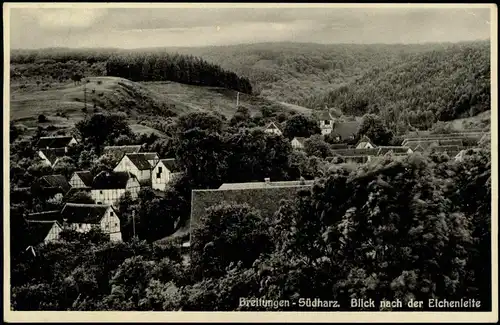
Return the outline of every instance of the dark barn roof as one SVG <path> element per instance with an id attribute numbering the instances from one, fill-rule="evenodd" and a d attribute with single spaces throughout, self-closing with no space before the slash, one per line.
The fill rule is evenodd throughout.
<path id="1" fill-rule="evenodd" d="M 102 153 L 104 154 L 108 154 L 117 157 L 115 158 L 120 158 L 124 155 L 128 153 L 137 153 L 141 150 L 142 146 L 140 145 L 125 145 L 121 146 L 105 146 Z"/>
<path id="2" fill-rule="evenodd" d="M 92 186 L 93 189 L 122 189 L 126 188 L 127 183 L 131 178 L 135 178 L 135 176 L 129 172 L 128 172 L 104 171 L 100 173 L 93 179 Z"/>
<path id="3" fill-rule="evenodd" d="M 191 216 L 190 223 L 191 230 L 199 223 L 200 219 L 205 213 L 207 208 L 224 202 L 242 204 L 246 204 L 261 211 L 262 216 L 269 216 L 278 210 L 282 199 L 293 199 L 301 189 L 309 189 L 313 184 L 305 184 L 307 185 L 283 186 L 264 186 L 247 188 L 229 189 L 193 190 L 192 193 Z"/>
<path id="4" fill-rule="evenodd" d="M 63 148 L 68 146 L 70 141 L 75 138 L 71 136 L 52 136 L 50 137 L 40 137 L 40 138 L 37 144 L 37 147 L 41 149 L 42 148 Z"/>
<path id="5" fill-rule="evenodd" d="M 46 211 L 27 214 L 25 218 L 28 221 L 60 221 L 61 219 L 61 214 L 59 210 L 54 210 L 56 211 Z"/>
<path id="6" fill-rule="evenodd" d="M 88 223 L 92 224 L 99 223 L 110 206 L 111 205 L 93 204 L 86 204 L 70 203 L 66 203 L 61 212 L 62 219 L 69 223 Z"/>
<path id="7" fill-rule="evenodd" d="M 82 180 L 82 181 L 86 186 L 90 186 L 92 185 L 93 177 L 91 172 L 89 171 L 78 171 L 74 173 Z"/>
<path id="8" fill-rule="evenodd" d="M 341 139 L 346 139 L 350 137 L 351 136 L 355 136 L 358 131 L 359 125 L 360 127 L 360 122 L 356 121 L 349 121 L 345 122 L 341 122 L 335 123 L 332 133 L 335 136 L 340 136 Z"/>
<path id="9" fill-rule="evenodd" d="M 27 221 L 27 227 L 26 231 L 27 235 L 27 246 L 31 245 L 33 246 L 42 243 L 47 236 L 54 225 L 57 224 L 57 221 Z"/>
<path id="10" fill-rule="evenodd" d="M 180 171 L 180 169 L 175 160 L 175 158 L 170 158 L 168 159 L 162 159 L 160 160 L 165 167 L 169 169 L 169 171 L 174 173 Z"/>
<path id="11" fill-rule="evenodd" d="M 140 170 L 147 170 L 151 169 L 151 164 L 150 164 L 146 155 L 138 154 L 126 154 L 125 156 L 129 158 L 132 163 Z"/>
<path id="12" fill-rule="evenodd" d="M 64 193 L 68 192 L 70 190 L 71 186 L 63 175 L 47 175 L 40 178 L 40 183 L 42 187 L 59 189 Z"/>

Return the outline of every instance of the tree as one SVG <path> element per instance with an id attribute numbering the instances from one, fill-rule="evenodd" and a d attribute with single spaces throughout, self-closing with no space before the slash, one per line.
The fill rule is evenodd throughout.
<path id="1" fill-rule="evenodd" d="M 45 115 L 41 114 L 38 117 L 38 122 L 40 123 L 44 123 L 48 121 L 48 120 Z"/>
<path id="2" fill-rule="evenodd" d="M 284 136 L 289 139 L 293 139 L 295 137 L 305 137 L 307 138 L 314 134 L 318 134 L 322 132 L 321 131 L 318 124 L 315 120 L 310 117 L 306 116 L 302 114 L 298 114 L 293 116 L 286 121 L 284 129 Z"/>
<path id="3" fill-rule="evenodd" d="M 178 133 L 182 133 L 195 128 L 212 133 L 222 133 L 223 120 L 219 117 L 211 113 L 203 112 L 192 112 L 180 116 L 177 122 Z"/>
<path id="4" fill-rule="evenodd" d="M 73 194 L 68 198 L 67 197 L 66 202 L 71 203 L 93 204 L 95 204 L 95 202 L 92 198 L 90 194 L 88 192 L 81 190 L 83 191 L 78 191 Z"/>
<path id="5" fill-rule="evenodd" d="M 270 249 L 271 243 L 266 224 L 261 218 L 258 212 L 247 205 L 227 204 L 221 204 L 208 209 L 205 215 L 200 220 L 200 226 L 194 229 L 192 234 L 191 245 L 192 252 L 191 256 L 195 277 L 216 277 L 224 274 L 224 269 L 232 263 L 241 261 L 245 266 L 249 266 L 257 259 L 260 254 L 265 252 Z M 230 251 L 226 247 L 231 247 Z"/>
<path id="6" fill-rule="evenodd" d="M 322 139 L 321 135 L 314 135 L 304 141 L 304 147 L 305 153 L 309 156 L 315 156 L 319 158 L 325 158 L 331 155 L 332 151 L 328 143 L 327 143 Z"/>
<path id="7" fill-rule="evenodd" d="M 126 115 L 122 114 L 94 114 L 89 117 L 87 117 L 83 120 L 77 122 L 75 126 L 79 134 L 83 141 L 91 144 L 96 150 L 96 152 L 100 152 L 102 146 L 106 144 L 113 144 L 114 140 L 123 135 L 123 136 L 134 137 L 133 133 L 126 121 Z"/>
<path id="8" fill-rule="evenodd" d="M 381 119 L 377 116 L 373 114 L 364 115 L 360 126 L 358 132 L 357 138 L 361 138 L 362 136 L 366 136 L 370 139 L 377 145 L 388 145 L 390 142 L 393 136 L 392 132 L 386 127 Z"/>

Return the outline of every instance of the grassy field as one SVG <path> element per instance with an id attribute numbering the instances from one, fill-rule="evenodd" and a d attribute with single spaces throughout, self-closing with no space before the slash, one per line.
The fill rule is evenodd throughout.
<path id="1" fill-rule="evenodd" d="M 219 112 L 229 118 L 235 113 L 237 95 L 235 91 L 219 88 L 201 87 L 169 82 L 147 82 L 137 83 L 125 79 L 113 77 L 89 77 L 89 82 L 76 85 L 72 82 L 45 84 L 27 84 L 15 83 L 11 84 L 10 109 L 10 119 L 20 126 L 34 131 L 38 125 L 45 126 L 52 125 L 59 129 L 68 129 L 73 127 L 76 122 L 95 111 L 117 111 L 126 113 L 130 124 L 133 130 L 140 133 L 160 132 L 139 124 L 140 120 L 149 117 L 161 118 L 167 110 L 177 115 L 193 111 L 206 111 Z M 240 105 L 247 107 L 252 114 L 259 112 L 261 108 L 266 106 L 277 110 L 288 111 L 293 110 L 307 114 L 311 111 L 299 106 L 283 103 L 274 102 L 255 96 L 240 94 Z M 37 117 L 42 114 L 47 118 L 47 122 L 39 123 Z M 84 111 L 86 97 L 88 110 Z"/>

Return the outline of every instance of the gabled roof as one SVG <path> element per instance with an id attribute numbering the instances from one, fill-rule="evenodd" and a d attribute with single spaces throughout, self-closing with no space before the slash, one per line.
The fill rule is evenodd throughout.
<path id="1" fill-rule="evenodd" d="M 344 157 L 351 156 L 366 156 L 368 155 L 373 156 L 378 154 L 379 149 L 377 148 L 369 148 L 365 149 L 340 149 L 332 150 L 332 153 L 341 156 L 346 156 Z"/>
<path id="2" fill-rule="evenodd" d="M 40 149 L 40 152 L 42 152 L 44 156 L 48 159 L 51 165 L 55 165 L 54 164 L 58 158 L 64 157 L 66 154 L 65 149 L 63 148 L 57 148 L 53 149 Z"/>
<path id="3" fill-rule="evenodd" d="M 276 129 L 280 131 L 281 131 L 281 128 L 279 127 L 278 126 L 275 122 L 271 122 L 264 128 L 267 129 Z"/>
<path id="4" fill-rule="evenodd" d="M 129 172 L 103 171 L 94 177 L 92 184 L 92 189 L 122 189 L 126 188 L 128 180 L 132 178 L 137 179 L 134 175 Z"/>
<path id="5" fill-rule="evenodd" d="M 160 159 L 158 163 L 160 163 L 160 162 L 171 172 L 175 173 L 180 171 L 180 169 L 176 162 L 175 158 L 169 158 L 167 159 Z"/>
<path id="6" fill-rule="evenodd" d="M 347 121 L 345 122 L 336 122 L 334 126 L 332 132 L 333 135 L 342 137 L 341 138 L 341 139 L 345 139 L 355 135 L 358 131 L 359 125 L 360 127 L 360 122 L 358 121 Z"/>
<path id="7" fill-rule="evenodd" d="M 70 190 L 71 186 L 63 175 L 47 175 L 40 178 L 40 185 L 43 187 L 41 188 L 46 187 L 60 189 L 64 193 L 68 192 Z"/>
<path id="8" fill-rule="evenodd" d="M 27 221 L 60 221 L 61 219 L 61 215 L 59 210 L 55 210 L 53 211 L 44 211 L 35 213 L 31 213 L 26 215 L 25 218 Z"/>
<path id="9" fill-rule="evenodd" d="M 363 137 L 361 138 L 356 146 L 357 147 L 363 147 L 368 144 L 370 144 L 374 147 L 376 146 L 373 143 L 367 136 L 363 135 Z"/>
<path id="10" fill-rule="evenodd" d="M 75 174 L 81 179 L 85 186 L 91 186 L 92 184 L 93 177 L 91 172 L 89 171 L 77 171 L 73 174 Z"/>
<path id="11" fill-rule="evenodd" d="M 151 169 L 151 165 L 147 158 L 146 159 L 146 155 L 144 155 L 136 153 L 131 153 L 133 154 L 125 154 L 124 157 L 128 157 L 131 162 L 140 170 L 147 170 Z"/>
<path id="12" fill-rule="evenodd" d="M 92 224 L 99 223 L 104 216 L 107 210 L 110 208 L 114 210 L 111 205 L 95 204 L 66 203 L 61 212 L 61 216 L 63 220 L 69 223 L 85 223 Z"/>
<path id="13" fill-rule="evenodd" d="M 105 146 L 103 149 L 102 153 L 105 154 L 109 154 L 117 157 L 120 158 L 125 154 L 130 153 L 136 153 L 140 151 L 142 147 L 141 145 L 124 145 L 120 146 Z"/>
<path id="14" fill-rule="evenodd" d="M 191 229 L 197 225 L 200 219 L 205 213 L 207 208 L 225 202 L 229 203 L 246 204 L 261 211 L 262 217 L 270 216 L 278 210 L 282 199 L 294 199 L 300 190 L 308 189 L 313 185 L 305 183 L 307 185 L 285 186 L 257 186 L 253 185 L 249 188 L 218 189 L 202 190 L 193 190 L 192 195 L 191 214 L 190 225 Z"/>
<path id="15" fill-rule="evenodd" d="M 57 221 L 28 221 L 26 230 L 27 246 L 33 246 L 42 243 L 49 233 L 52 228 L 55 224 L 60 227 Z"/>
<path id="16" fill-rule="evenodd" d="M 49 137 L 40 137 L 40 138 L 37 144 L 37 147 L 41 149 L 44 148 L 63 148 L 68 146 L 70 142 L 70 141 L 75 138 L 71 136 L 53 136 Z"/>
<path id="17" fill-rule="evenodd" d="M 348 145 L 344 143 L 334 143 L 336 144 L 332 144 L 331 143 L 330 148 L 334 150 L 339 149 L 347 149 L 348 147 Z"/>

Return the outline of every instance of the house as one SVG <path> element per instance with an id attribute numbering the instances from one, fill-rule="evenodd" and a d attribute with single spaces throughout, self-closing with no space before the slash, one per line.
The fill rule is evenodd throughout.
<path id="1" fill-rule="evenodd" d="M 115 172 L 129 172 L 136 176 L 136 177 L 139 182 L 149 184 L 151 177 L 151 171 L 153 168 L 151 162 L 147 158 L 149 157 L 146 155 L 140 154 L 134 153 L 136 154 L 125 154 L 119 162 L 114 169 Z"/>
<path id="2" fill-rule="evenodd" d="M 92 199 L 98 204 L 116 205 L 126 191 L 130 192 L 133 199 L 137 198 L 140 188 L 140 184 L 136 176 L 129 172 L 114 172 L 103 171 L 94 177 L 92 184 L 91 195 Z"/>
<path id="3" fill-rule="evenodd" d="M 363 136 L 360 140 L 356 146 L 356 149 L 371 149 L 375 148 L 375 146 L 367 136 Z"/>
<path id="4" fill-rule="evenodd" d="M 316 115 L 319 122 L 319 125 L 321 130 L 321 134 L 330 134 L 333 130 L 335 119 L 332 115 L 330 111 L 331 110 L 321 110 L 323 111 L 319 111 Z"/>
<path id="5" fill-rule="evenodd" d="M 346 121 L 344 122 L 336 122 L 333 127 L 333 129 L 331 133 L 337 141 L 344 141 L 353 140 L 357 134 L 360 123 L 359 121 Z"/>
<path id="6" fill-rule="evenodd" d="M 37 195 L 41 197 L 45 197 L 48 202 L 55 203 L 61 202 L 62 199 L 66 193 L 70 190 L 71 186 L 63 175 L 47 175 L 38 179 L 32 186 L 32 192 Z"/>
<path id="7" fill-rule="evenodd" d="M 279 208 L 282 199 L 293 199 L 300 194 L 301 190 L 309 190 L 315 181 L 272 182 L 268 179 L 264 182 L 234 183 L 230 183 L 222 184 L 218 189 L 192 190 L 190 227 L 191 237 L 193 233 L 192 230 L 197 227 L 207 208 L 224 202 L 242 204 L 248 204 L 249 206 L 260 210 L 262 217 L 272 216 Z"/>
<path id="8" fill-rule="evenodd" d="M 77 171 L 75 172 L 74 172 L 69 182 L 72 188 L 86 188 L 91 187 L 93 179 L 93 177 L 90 171 Z"/>
<path id="9" fill-rule="evenodd" d="M 291 144 L 292 148 L 297 149 L 303 149 L 304 147 L 304 141 L 307 139 L 304 137 L 294 137 L 291 142 Z"/>
<path id="10" fill-rule="evenodd" d="M 264 132 L 268 133 L 272 133 L 281 136 L 283 133 L 281 129 L 279 128 L 275 122 L 271 122 L 265 127 Z"/>
<path id="11" fill-rule="evenodd" d="M 37 141 L 37 146 L 39 150 L 46 149 L 63 149 L 66 153 L 67 151 L 69 146 L 73 145 L 77 143 L 76 139 L 72 136 L 50 136 L 48 137 L 40 137 L 38 143 Z"/>
<path id="12" fill-rule="evenodd" d="M 152 181 L 151 185 L 153 189 L 163 191 L 165 190 L 168 183 L 180 174 L 180 170 L 177 165 L 174 158 L 168 159 L 160 159 L 153 169 L 152 176 Z"/>
<path id="13" fill-rule="evenodd" d="M 123 145 L 121 146 L 105 146 L 102 151 L 103 156 L 104 155 L 110 155 L 114 157 L 116 158 L 114 159 L 119 159 L 125 155 L 126 154 L 134 153 L 138 153 L 142 149 L 142 145 Z"/>
<path id="14" fill-rule="evenodd" d="M 63 148 L 56 148 L 52 149 L 42 149 L 38 150 L 38 156 L 42 159 L 43 163 L 51 167 L 55 167 L 59 160 L 66 155 L 66 150 Z"/>
<path id="15" fill-rule="evenodd" d="M 121 241 L 122 239 L 120 224 L 120 220 L 115 209 L 112 205 L 89 204 L 66 203 L 61 212 L 61 216 L 65 224 L 70 229 L 84 233 L 89 231 L 94 228 L 99 228 L 103 233 L 108 234 L 111 241 Z"/>
<path id="16" fill-rule="evenodd" d="M 27 237 L 26 235 L 28 247 L 37 245 L 43 243 L 47 243 L 59 240 L 60 233 L 63 229 L 59 222 L 55 220 L 40 220 L 35 221 L 27 221 L 27 225 L 26 229 Z"/>

